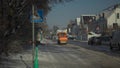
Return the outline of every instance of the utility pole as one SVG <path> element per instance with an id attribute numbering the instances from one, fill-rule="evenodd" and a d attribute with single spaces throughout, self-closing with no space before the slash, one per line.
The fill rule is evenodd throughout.
<path id="1" fill-rule="evenodd" d="M 35 48 L 35 39 L 34 34 L 35 36 L 34 30 L 35 32 L 34 24 L 34 20 L 33 22 L 34 18 L 33 20 L 34 12 L 34 2 L 33 0 L 32 9 L 32 39 L 33 51 L 32 58 L 33 64 L 33 68 L 34 68 L 34 60 Z"/>

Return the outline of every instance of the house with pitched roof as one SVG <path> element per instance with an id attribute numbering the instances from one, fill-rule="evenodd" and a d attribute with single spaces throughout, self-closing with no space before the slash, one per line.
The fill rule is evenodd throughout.
<path id="1" fill-rule="evenodd" d="M 116 5 L 111 6 L 106 9 L 105 9 L 98 15 L 99 17 L 98 21 L 99 20 L 102 18 L 106 20 L 106 24 L 107 28 L 110 28 L 115 29 L 119 27 L 120 27 L 120 4 L 116 4 Z M 101 22 L 102 22 L 102 21 L 101 20 Z"/>

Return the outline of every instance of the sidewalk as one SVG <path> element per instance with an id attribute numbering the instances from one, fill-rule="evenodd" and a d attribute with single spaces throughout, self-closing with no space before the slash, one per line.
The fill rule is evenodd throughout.
<path id="1" fill-rule="evenodd" d="M 0 59 L 0 68 L 32 68 L 32 64 L 33 66 L 32 61 L 32 49 L 26 49 L 26 50 L 20 53 L 10 54 L 8 57 L 3 55 L 3 57 L 1 54 Z M 45 43 L 45 45 L 55 44 L 56 43 L 51 40 L 47 39 L 44 38 L 41 42 L 41 43 Z M 31 46 L 30 46 L 31 48 L 33 47 Z M 40 54 L 39 56 L 41 56 Z M 40 51 L 40 53 L 41 53 L 41 52 Z"/>
<path id="2" fill-rule="evenodd" d="M 43 44 L 52 44 L 57 43 L 55 41 L 48 39 L 42 38 L 44 39 L 40 42 Z"/>
<path id="3" fill-rule="evenodd" d="M 0 68 L 32 68 L 32 53 L 30 49 L 29 51 L 27 51 L 23 53 L 10 54 L 8 57 L 3 55 L 3 56 L 0 57 Z"/>

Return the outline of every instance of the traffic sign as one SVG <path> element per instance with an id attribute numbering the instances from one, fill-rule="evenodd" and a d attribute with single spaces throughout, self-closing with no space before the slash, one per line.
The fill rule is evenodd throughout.
<path id="1" fill-rule="evenodd" d="M 36 15 L 32 15 L 30 18 L 31 22 L 38 23 L 42 23 L 43 21 L 43 10 L 39 9 L 38 11 L 37 9 Z M 32 20 L 32 18 L 33 18 L 33 19 Z"/>

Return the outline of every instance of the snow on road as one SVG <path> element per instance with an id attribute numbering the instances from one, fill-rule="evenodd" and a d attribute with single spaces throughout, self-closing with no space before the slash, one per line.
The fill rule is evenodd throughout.
<path id="1" fill-rule="evenodd" d="M 108 55 L 102 52 L 96 51 L 89 49 L 88 49 L 78 46 L 71 44 L 62 45 L 58 45 L 55 41 L 47 40 L 45 39 L 43 43 L 48 43 L 45 45 L 41 45 L 37 46 L 39 47 L 39 52 L 38 56 L 39 62 L 39 68 L 116 68 L 120 67 L 120 57 L 116 57 Z M 3 62 L 0 63 L 0 68 L 23 68 L 30 67 L 32 68 L 32 49 L 29 49 L 24 52 L 16 54 L 12 54 L 12 55 L 6 58 L 4 56 Z M 21 55 L 22 57 L 23 60 L 21 60 Z"/>

